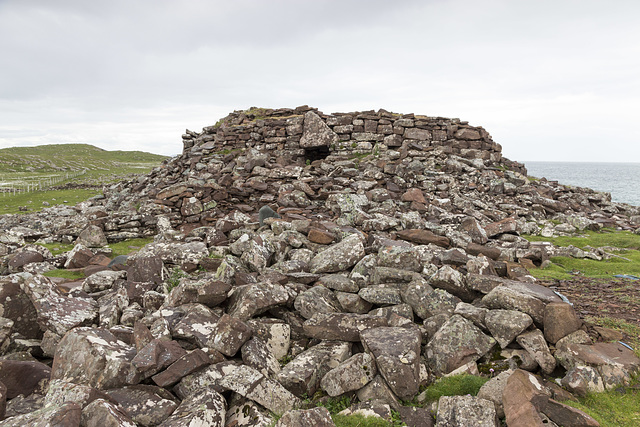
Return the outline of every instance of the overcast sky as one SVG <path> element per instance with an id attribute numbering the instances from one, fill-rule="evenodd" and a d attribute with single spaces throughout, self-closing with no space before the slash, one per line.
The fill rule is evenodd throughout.
<path id="1" fill-rule="evenodd" d="M 614 161 L 640 162 L 640 0 L 587 0 L 423 0 L 419 1 L 343 0 L 175 0 L 0 0 L 0 147 L 80 142 L 111 150 L 139 150 L 172 156 L 182 151 L 181 135 L 185 128 L 199 131 L 234 110 L 256 106 L 278 108 L 309 104 L 326 113 L 383 108 L 390 111 L 460 118 L 486 128 L 503 148 L 503 155 L 513 160 Z"/>

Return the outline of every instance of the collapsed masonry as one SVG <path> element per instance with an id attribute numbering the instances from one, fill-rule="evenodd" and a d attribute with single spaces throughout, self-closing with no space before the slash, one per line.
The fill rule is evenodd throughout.
<path id="1" fill-rule="evenodd" d="M 95 424 L 184 426 L 199 423 L 216 426 L 264 426 L 272 423 L 272 413 L 286 413 L 277 426 L 334 425 L 323 408 L 304 409 L 303 398 L 349 397 L 353 403 L 350 411 L 374 412 L 390 418 L 394 408 L 409 425 L 499 425 L 499 417 L 511 425 L 597 425 L 590 417 L 559 402 L 577 394 L 624 387 L 640 369 L 640 360 L 621 343 L 604 343 L 560 296 L 536 282 L 527 270 L 557 255 L 598 258 L 610 256 L 605 249 L 564 249 L 525 240 L 520 233 L 556 235 L 609 226 L 630 230 L 639 229 L 640 209 L 612 202 L 606 194 L 528 178 L 524 167 L 501 157 L 500 148 L 485 131 L 456 120 L 377 112 L 326 115 L 307 107 L 236 112 L 199 134 L 186 132 L 183 153 L 140 179 L 111 186 L 104 195 L 73 207 L 49 207 L 42 213 L 0 217 L 0 252 L 3 275 L 0 280 L 0 383 L 0 399 L 8 402 L 2 427 L 65 419 L 68 425 Z M 467 372 L 492 376 L 478 396 L 443 397 L 435 404 L 413 409 L 403 404 L 408 400 L 426 403 L 420 389 L 441 376 Z M 107 242 L 152 235 L 154 240 L 129 257 L 125 266 L 109 267 Z M 52 268 L 83 269 L 88 278 L 75 283 L 56 283 L 40 274 Z M 75 241 L 72 251 L 55 256 L 34 241 Z M 282 217 L 259 221 L 256 214 L 262 205 L 277 207 Z M 34 381 L 20 381 L 6 372 L 22 372 Z"/>

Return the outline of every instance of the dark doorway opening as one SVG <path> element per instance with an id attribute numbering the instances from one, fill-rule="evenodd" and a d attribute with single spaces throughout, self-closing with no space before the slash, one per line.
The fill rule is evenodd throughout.
<path id="1" fill-rule="evenodd" d="M 322 160 L 329 156 L 330 151 L 328 146 L 320 146 L 314 147 L 305 148 L 305 162 L 312 162 L 318 160 Z"/>

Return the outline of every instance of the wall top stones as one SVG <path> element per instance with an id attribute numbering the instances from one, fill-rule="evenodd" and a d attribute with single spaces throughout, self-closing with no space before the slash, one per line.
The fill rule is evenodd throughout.
<path id="1" fill-rule="evenodd" d="M 330 156 L 342 158 L 357 154 L 384 153 L 388 151 L 417 150 L 428 151 L 440 146 L 447 153 L 471 159 L 478 158 L 495 164 L 501 161 L 501 146 L 493 141 L 490 135 L 484 128 L 470 125 L 465 121 L 455 118 L 434 117 L 414 114 L 396 114 L 383 109 L 358 112 L 325 114 L 307 105 L 294 108 L 269 109 L 253 107 L 247 110 L 235 111 L 211 126 L 206 127 L 199 133 L 187 130 L 183 137 L 184 151 L 208 152 L 241 148 L 253 148 L 267 152 L 278 151 L 280 158 L 287 164 L 302 164 L 306 161 Z"/>

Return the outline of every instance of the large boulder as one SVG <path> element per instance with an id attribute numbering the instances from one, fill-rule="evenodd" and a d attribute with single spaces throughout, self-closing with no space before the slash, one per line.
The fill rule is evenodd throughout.
<path id="1" fill-rule="evenodd" d="M 87 385 L 100 389 L 114 388 L 139 383 L 140 375 L 132 362 L 136 354 L 136 349 L 119 340 L 107 329 L 80 327 L 69 331 L 60 342 L 57 348 L 52 367 L 51 378 Z"/>
<path id="2" fill-rule="evenodd" d="M 353 266 L 365 256 L 364 246 L 361 237 L 356 234 L 351 234 L 338 243 L 331 246 L 316 255 L 310 262 L 309 266 L 311 273 L 329 273 L 343 271 Z"/>
<path id="3" fill-rule="evenodd" d="M 409 398 L 417 394 L 420 382 L 420 353 L 421 335 L 418 329 L 408 329 L 396 327 L 379 327 L 361 332 L 361 339 L 366 351 L 373 355 L 379 370 L 389 386 L 398 397 L 405 399 Z"/>
<path id="4" fill-rule="evenodd" d="M 459 315 L 454 315 L 436 332 L 425 348 L 425 353 L 427 358 L 427 362 L 431 367 L 436 375 L 444 375 L 470 362 L 473 362 L 489 352 L 496 342 L 494 338 L 486 335 L 476 326 L 470 321 Z"/>

